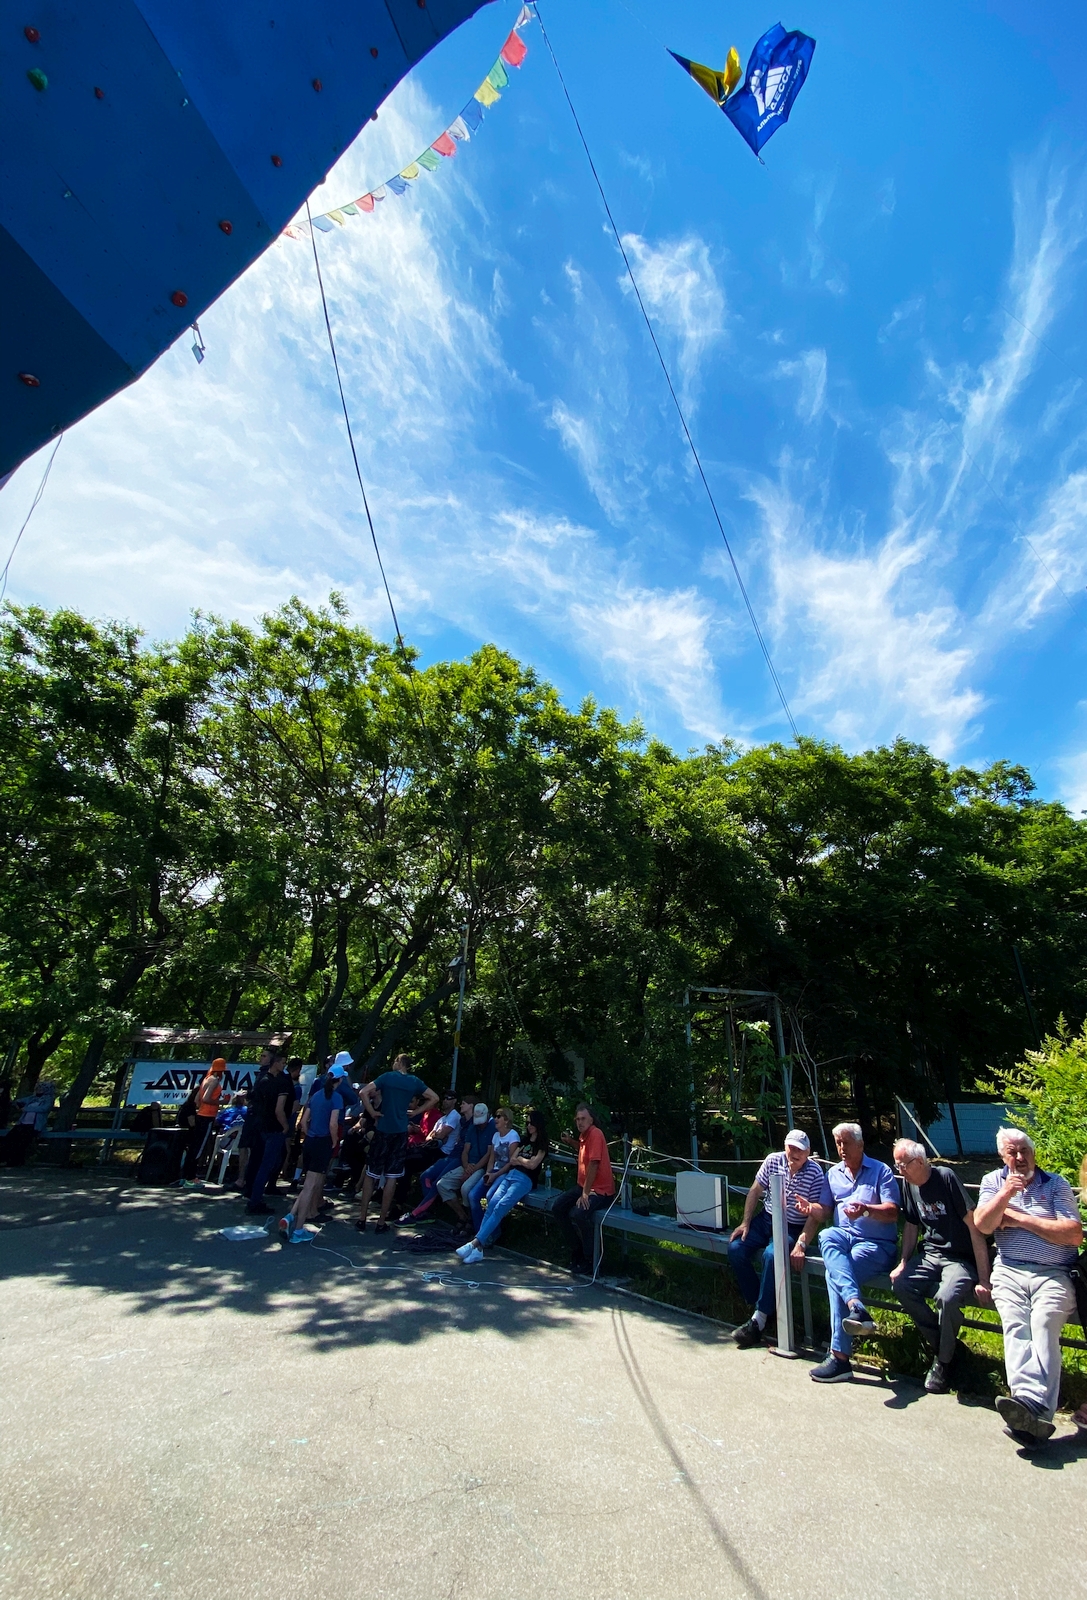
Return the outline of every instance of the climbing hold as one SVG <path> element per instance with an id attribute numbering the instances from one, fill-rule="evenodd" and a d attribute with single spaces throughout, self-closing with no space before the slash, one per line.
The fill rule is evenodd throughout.
<path id="1" fill-rule="evenodd" d="M 24 34 L 28 42 L 32 44 L 37 44 L 40 40 L 40 31 L 35 27 L 29 25 L 24 28 Z"/>
<path id="2" fill-rule="evenodd" d="M 28 70 L 27 76 L 32 85 L 40 92 L 44 91 L 48 86 L 48 79 L 45 73 L 39 68 L 36 67 Z"/>
<path id="3" fill-rule="evenodd" d="M 100 100 L 104 99 L 105 95 L 104 90 L 101 88 L 96 86 L 94 89 L 94 95 L 96 99 Z"/>
<path id="4" fill-rule="evenodd" d="M 322 91 L 323 86 L 320 78 L 314 78 L 312 81 L 312 85 L 314 90 L 319 93 Z"/>
<path id="5" fill-rule="evenodd" d="M 180 308 L 186 306 L 188 302 L 187 294 L 181 290 L 175 290 L 170 296 L 172 304 Z"/>
<path id="6" fill-rule="evenodd" d="M 277 168 L 282 167 L 282 158 L 276 154 L 271 155 L 271 163 Z"/>
<path id="7" fill-rule="evenodd" d="M 36 388 L 40 386 L 40 380 L 35 376 L 27 372 L 20 372 L 18 375 L 19 380 L 28 387 Z"/>
<path id="8" fill-rule="evenodd" d="M 228 220 L 224 219 L 219 222 L 219 228 L 224 234 L 229 235 L 232 233 L 232 223 Z"/>
<path id="9" fill-rule="evenodd" d="M 417 0 L 417 5 L 419 9 L 425 9 L 426 4 L 426 0 Z"/>
<path id="10" fill-rule="evenodd" d="M 375 110 L 371 115 L 370 120 L 374 122 L 378 121 L 378 112 Z"/>
<path id="11" fill-rule="evenodd" d="M 371 47 L 370 52 L 371 56 L 376 59 L 379 53 L 377 47 Z"/>

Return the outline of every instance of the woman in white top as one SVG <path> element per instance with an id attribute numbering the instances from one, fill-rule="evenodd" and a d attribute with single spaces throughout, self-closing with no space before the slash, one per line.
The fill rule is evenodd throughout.
<path id="1" fill-rule="evenodd" d="M 498 1107 L 494 1115 L 496 1129 L 488 1154 L 483 1183 L 478 1185 L 471 1193 L 469 1201 L 474 1227 L 477 1234 L 483 1219 L 482 1200 L 492 1192 L 495 1186 L 509 1171 L 512 1159 L 518 1152 L 521 1141 L 520 1134 L 513 1124 L 512 1114 L 507 1107 Z"/>

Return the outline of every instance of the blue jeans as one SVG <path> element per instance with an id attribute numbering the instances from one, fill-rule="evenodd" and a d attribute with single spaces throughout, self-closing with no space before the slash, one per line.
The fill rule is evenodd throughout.
<path id="1" fill-rule="evenodd" d="M 412 1212 L 414 1217 L 422 1217 L 436 1201 L 438 1180 L 461 1165 L 460 1154 L 441 1158 L 424 1171 L 420 1180 L 422 1198 Z"/>
<path id="2" fill-rule="evenodd" d="M 504 1180 L 504 1176 L 496 1179 L 488 1189 L 485 1185 L 483 1172 L 477 1175 L 479 1180 L 470 1190 L 467 1199 L 475 1231 L 477 1237 L 483 1222 L 484 1213 L 481 1201 L 485 1195 L 490 1196 Z"/>
<path id="3" fill-rule="evenodd" d="M 856 1238 L 844 1229 L 833 1227 L 820 1232 L 819 1239 L 830 1305 L 831 1329 L 830 1349 L 846 1357 L 852 1350 L 852 1338 L 842 1327 L 843 1318 L 849 1314 L 849 1302 L 861 1300 L 861 1285 L 889 1270 L 897 1255 L 897 1240 L 876 1240 Z"/>
<path id="4" fill-rule="evenodd" d="M 768 1317 L 774 1315 L 776 1304 L 773 1259 L 773 1229 L 771 1216 L 765 1209 L 756 1214 L 749 1227 L 746 1239 L 736 1239 L 729 1242 L 728 1258 L 744 1300 Z M 803 1227 L 803 1222 L 788 1222 L 788 1236 L 790 1245 L 795 1242 Z M 757 1276 L 752 1262 L 761 1250 L 763 1254 L 761 1277 Z"/>
<path id="5" fill-rule="evenodd" d="M 282 1162 L 286 1145 L 286 1134 L 281 1131 L 265 1136 L 261 1161 L 249 1192 L 249 1205 L 256 1206 L 263 1203 L 265 1188 Z"/>
<path id="6" fill-rule="evenodd" d="M 499 1178 L 487 1192 L 487 1207 L 476 1229 L 477 1244 L 483 1245 L 498 1231 L 503 1219 L 532 1188 L 532 1179 L 526 1172 L 514 1170 Z M 474 1218 L 478 1208 L 481 1190 L 477 1190 L 472 1197 L 472 1209 Z"/>

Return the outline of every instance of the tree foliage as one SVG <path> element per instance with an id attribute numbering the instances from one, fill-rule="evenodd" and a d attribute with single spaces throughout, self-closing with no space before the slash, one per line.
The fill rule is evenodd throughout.
<path id="1" fill-rule="evenodd" d="M 728 742 L 682 758 L 589 701 L 572 711 L 534 673 L 494 647 L 422 670 L 351 622 L 336 596 L 320 609 L 294 600 L 254 628 L 200 617 L 178 642 L 149 645 L 132 629 L 61 612 L 9 609 L 0 624 L 0 786 L 0 1046 L 25 1083 L 47 1064 L 69 1085 L 68 1116 L 100 1075 L 110 1075 L 133 1026 L 164 1021 L 198 1027 L 290 1027 L 307 1056 L 346 1046 L 369 1065 L 407 1044 L 437 1081 L 451 1055 L 456 975 L 449 968 L 468 926 L 469 980 L 463 1039 L 464 1070 L 493 1096 L 516 1080 L 575 1087 L 583 1078 L 634 1127 L 682 1131 L 692 1063 L 701 1100 L 716 1107 L 733 1138 L 766 1076 L 754 1035 L 738 1029 L 730 1076 L 721 1028 L 696 1015 L 691 1063 L 685 1053 L 682 998 L 688 985 L 775 991 L 781 998 L 799 1085 L 849 1097 L 864 1118 L 899 1092 L 931 1107 L 988 1071 L 1009 1070 L 1034 1040 L 1014 958 L 1018 950 L 1043 1024 L 1084 1019 L 1087 828 L 1059 805 L 1039 801 L 1023 768 L 956 769 L 909 741 L 853 755 L 813 739 L 741 750 Z"/>

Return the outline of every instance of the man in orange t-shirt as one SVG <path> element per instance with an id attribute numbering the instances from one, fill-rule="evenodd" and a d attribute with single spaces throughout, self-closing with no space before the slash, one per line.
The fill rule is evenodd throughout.
<path id="1" fill-rule="evenodd" d="M 615 1183 L 604 1133 L 596 1124 L 589 1106 L 583 1103 L 577 1107 L 575 1119 L 578 1132 L 578 1154 L 577 1183 L 558 1197 L 554 1204 L 553 1213 L 565 1227 L 572 1247 L 571 1271 L 591 1275 L 593 1268 L 594 1246 L 593 1213 L 611 1205 L 615 1192 Z"/>

